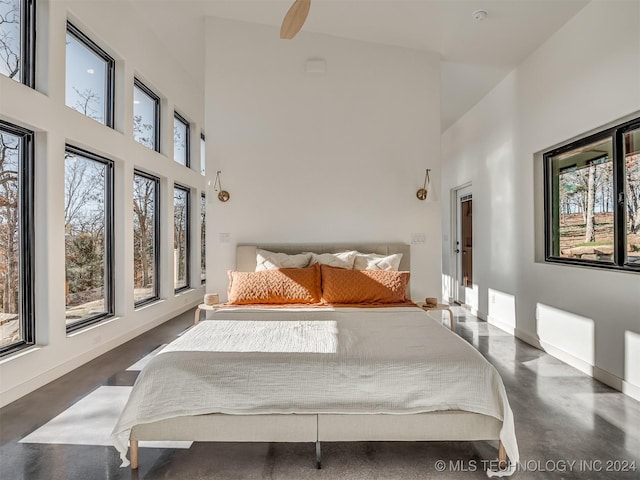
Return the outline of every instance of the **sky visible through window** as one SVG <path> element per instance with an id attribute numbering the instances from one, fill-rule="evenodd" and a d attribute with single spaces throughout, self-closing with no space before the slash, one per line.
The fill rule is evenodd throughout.
<path id="1" fill-rule="evenodd" d="M 101 123 L 106 124 L 107 90 L 107 63 L 72 35 L 67 32 L 66 39 L 66 105 Z"/>
<path id="2" fill-rule="evenodd" d="M 136 141 L 152 149 L 156 149 L 155 140 L 155 131 L 156 121 L 155 117 L 156 111 L 156 101 L 138 87 L 134 85 L 134 137 Z"/>
<path id="3" fill-rule="evenodd" d="M 174 116 L 174 160 L 179 163 L 183 165 L 187 165 L 187 152 L 186 148 L 187 136 L 187 126 L 181 120 Z"/>
<path id="4" fill-rule="evenodd" d="M 20 0 L 0 0 L 0 73 L 1 73 L 20 82 L 22 80 L 21 61 L 20 22 L 21 22 L 20 11 Z"/>

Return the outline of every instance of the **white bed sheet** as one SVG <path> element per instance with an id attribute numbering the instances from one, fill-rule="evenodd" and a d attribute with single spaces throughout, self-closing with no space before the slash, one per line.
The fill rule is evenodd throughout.
<path id="1" fill-rule="evenodd" d="M 257 309 L 227 309 L 216 312 L 214 319 L 201 322 L 164 348 L 141 372 L 111 437 L 125 464 L 128 438 L 132 426 L 174 417 L 212 413 L 243 414 L 330 413 L 335 414 L 407 414 L 446 410 L 463 410 L 492 416 L 504 422 L 499 436 L 512 463 L 516 465 L 519 457 L 512 414 L 502 380 L 493 366 L 472 346 L 431 318 L 421 309 L 413 307 L 389 308 Z"/>

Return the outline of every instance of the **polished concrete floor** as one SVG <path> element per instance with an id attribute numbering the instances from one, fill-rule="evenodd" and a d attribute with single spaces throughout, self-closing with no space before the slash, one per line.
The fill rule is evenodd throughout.
<path id="1" fill-rule="evenodd" d="M 189 449 L 141 448 L 139 472 L 121 467 L 115 448 L 108 446 L 18 443 L 25 437 L 102 386 L 132 386 L 138 372 L 125 370 L 160 345 L 169 341 L 192 322 L 192 312 L 183 315 L 120 347 L 0 410 L 0 480 L 186 479 L 367 479 L 486 478 L 485 467 L 496 458 L 496 444 L 491 442 L 372 442 L 323 444 L 323 470 L 314 469 L 314 446 L 310 444 L 274 444 L 194 443 Z M 640 478 L 640 403 L 598 382 L 552 357 L 473 317 L 460 308 L 455 308 L 459 334 L 472 344 L 496 366 L 504 381 L 515 417 L 522 467 L 512 478 L 525 479 L 610 479 Z"/>

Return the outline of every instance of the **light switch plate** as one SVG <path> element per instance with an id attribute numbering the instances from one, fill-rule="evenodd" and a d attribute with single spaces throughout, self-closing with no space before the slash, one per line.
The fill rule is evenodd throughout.
<path id="1" fill-rule="evenodd" d="M 411 236 L 411 243 L 414 244 L 424 244 L 426 241 L 426 234 L 421 232 L 419 233 L 413 233 Z"/>

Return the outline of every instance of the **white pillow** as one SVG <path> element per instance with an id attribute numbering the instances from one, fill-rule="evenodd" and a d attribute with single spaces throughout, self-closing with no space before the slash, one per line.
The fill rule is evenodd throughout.
<path id="1" fill-rule="evenodd" d="M 267 251 L 268 250 L 257 249 L 256 260 L 256 267 L 255 271 L 272 270 L 280 268 L 304 268 L 310 265 L 311 253 L 306 253 L 291 255 L 283 253 L 278 253 Z"/>
<path id="2" fill-rule="evenodd" d="M 345 251 L 347 252 L 333 253 L 326 253 L 320 254 L 314 253 L 310 253 L 311 257 L 310 265 L 317 263 L 331 266 L 349 269 L 353 269 L 355 259 L 358 252 L 356 251 Z"/>
<path id="3" fill-rule="evenodd" d="M 398 253 L 389 255 L 367 254 L 357 253 L 354 264 L 354 270 L 381 270 L 398 271 L 401 259 L 403 255 L 402 253 Z"/>

